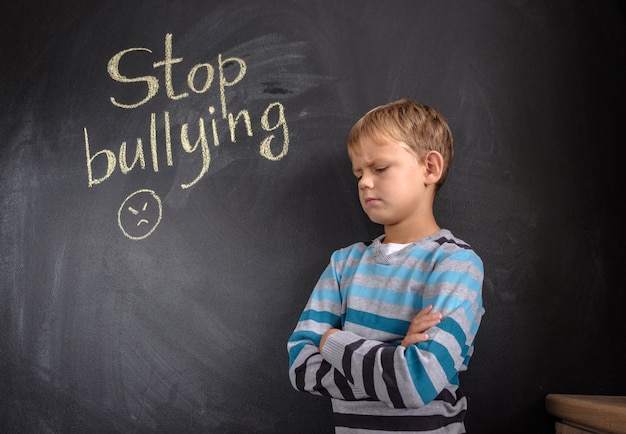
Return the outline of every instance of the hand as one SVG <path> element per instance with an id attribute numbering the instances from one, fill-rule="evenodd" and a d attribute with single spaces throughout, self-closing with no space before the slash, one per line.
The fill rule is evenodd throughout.
<path id="1" fill-rule="evenodd" d="M 406 348 L 410 345 L 428 340 L 429 336 L 424 331 L 440 323 L 443 317 L 441 313 L 432 313 L 433 306 L 429 305 L 416 314 L 412 320 L 406 335 L 400 344 Z"/>
<path id="2" fill-rule="evenodd" d="M 322 349 L 328 336 L 337 332 L 341 330 L 337 329 L 329 329 L 329 330 L 325 332 L 320 341 L 319 348 L 320 353 L 322 353 Z"/>

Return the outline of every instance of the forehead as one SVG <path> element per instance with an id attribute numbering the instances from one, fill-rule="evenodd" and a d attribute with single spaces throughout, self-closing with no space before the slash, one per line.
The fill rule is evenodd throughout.
<path id="1" fill-rule="evenodd" d="M 374 163 L 378 160 L 383 159 L 400 159 L 409 158 L 413 155 L 406 145 L 399 141 L 388 137 L 363 137 L 356 146 L 350 149 L 349 156 L 353 166 L 365 166 Z"/>

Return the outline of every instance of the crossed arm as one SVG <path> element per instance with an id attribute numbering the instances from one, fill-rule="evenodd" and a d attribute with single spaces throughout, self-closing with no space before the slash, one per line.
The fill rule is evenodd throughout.
<path id="1" fill-rule="evenodd" d="M 417 408 L 428 404 L 446 387 L 458 384 L 458 372 L 465 370 L 473 349 L 472 343 L 483 312 L 480 285 L 482 281 L 482 269 L 477 259 L 473 261 L 472 255 L 461 252 L 448 266 L 431 273 L 422 281 L 424 286 L 418 301 L 428 301 L 429 305 L 414 315 L 405 327 L 400 343 L 359 336 L 358 332 L 363 316 L 376 315 L 365 311 L 348 308 L 345 321 L 357 326 L 347 330 L 342 326 L 344 322 L 339 276 L 335 273 L 334 262 L 329 265 L 318 282 L 288 343 L 290 379 L 295 390 L 327 396 L 347 401 L 364 400 L 377 400 L 396 408 Z M 399 340 L 402 335 L 402 320 L 380 316 L 381 330 L 385 330 Z"/>
<path id="2" fill-rule="evenodd" d="M 429 335 L 423 332 L 440 323 L 442 319 L 442 314 L 432 312 L 433 306 L 429 305 L 417 313 L 413 318 L 406 334 L 401 343 L 405 348 L 416 343 L 427 341 L 429 339 Z M 328 330 L 322 337 L 319 348 L 322 355 L 323 353 L 323 347 L 326 341 L 327 337 L 341 330 L 334 328 Z"/>

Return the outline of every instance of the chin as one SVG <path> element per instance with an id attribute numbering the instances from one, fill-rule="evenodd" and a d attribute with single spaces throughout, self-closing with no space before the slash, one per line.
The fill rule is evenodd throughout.
<path id="1" fill-rule="evenodd" d="M 369 219 L 374 223 L 382 225 L 388 224 L 387 223 L 386 219 L 368 214 Z"/>

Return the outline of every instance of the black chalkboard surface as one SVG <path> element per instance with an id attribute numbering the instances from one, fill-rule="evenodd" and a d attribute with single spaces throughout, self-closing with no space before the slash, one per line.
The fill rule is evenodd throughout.
<path id="1" fill-rule="evenodd" d="M 624 133 L 624 13 L 617 1 L 519 2 L 238 1 L 114 2 L 17 2 L 4 6 L 1 20 L 0 155 L 0 431 L 14 433 L 157 432 L 248 433 L 332 433 L 330 406 L 326 399 L 295 393 L 288 382 L 286 341 L 332 250 L 381 233 L 361 212 L 344 145 L 349 128 L 370 107 L 409 96 L 437 108 L 447 118 L 455 136 L 457 159 L 435 206 L 439 223 L 472 245 L 485 261 L 485 316 L 469 371 L 461 378 L 470 404 L 467 425 L 471 433 L 553 432 L 553 422 L 543 408 L 547 393 L 626 394 L 623 308 L 626 303 L 621 267 L 626 259 L 620 233 L 625 220 L 620 207 Z"/>

